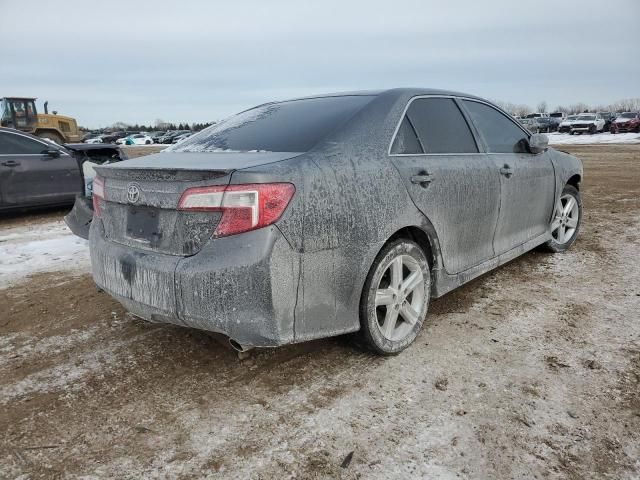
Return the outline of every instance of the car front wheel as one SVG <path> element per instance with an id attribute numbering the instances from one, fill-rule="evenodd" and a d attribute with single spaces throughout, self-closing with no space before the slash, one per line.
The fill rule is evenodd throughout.
<path id="1" fill-rule="evenodd" d="M 582 215 L 582 205 L 580 193 L 573 185 L 566 185 L 564 188 L 560 197 L 557 201 L 554 210 L 554 214 L 551 222 L 550 229 L 552 238 L 545 244 L 546 248 L 555 253 L 563 252 L 569 248 L 574 242 L 578 234 L 580 227 Z"/>
<path id="2" fill-rule="evenodd" d="M 376 258 L 366 279 L 360 304 L 361 336 L 369 347 L 377 353 L 384 355 L 390 355 L 398 353 L 406 348 L 414 341 L 422 326 L 429 306 L 431 286 L 430 268 L 423 250 L 413 241 L 406 239 L 399 239 L 385 246 Z"/>

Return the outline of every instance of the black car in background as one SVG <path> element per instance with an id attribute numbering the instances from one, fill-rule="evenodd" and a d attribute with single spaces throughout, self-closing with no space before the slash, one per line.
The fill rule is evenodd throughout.
<path id="1" fill-rule="evenodd" d="M 90 186 L 91 178 L 85 178 L 83 171 L 85 162 L 99 165 L 122 160 L 126 157 L 117 146 L 100 144 L 68 144 L 61 146 L 30 134 L 7 128 L 0 128 L 0 211 L 16 210 L 30 208 L 69 205 L 73 204 L 77 195 L 87 193 L 87 181 Z"/>
<path id="2" fill-rule="evenodd" d="M 169 131 L 164 135 L 159 138 L 157 143 L 166 144 L 171 144 L 175 138 L 186 133 L 190 133 L 190 131 L 188 130 L 173 130 Z"/>
<path id="3" fill-rule="evenodd" d="M 616 119 L 616 114 L 612 112 L 598 112 L 599 115 L 605 120 L 605 124 L 603 128 L 603 131 L 609 131 L 611 127 L 612 122 Z"/>

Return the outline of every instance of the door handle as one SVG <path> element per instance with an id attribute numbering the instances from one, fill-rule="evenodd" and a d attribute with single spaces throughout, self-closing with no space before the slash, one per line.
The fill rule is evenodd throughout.
<path id="1" fill-rule="evenodd" d="M 430 174 L 426 172 L 411 177 L 410 180 L 413 184 L 418 184 L 423 187 L 427 187 L 430 182 L 433 181 L 433 175 Z"/>
<path id="2" fill-rule="evenodd" d="M 12 160 L 10 160 L 8 161 L 2 162 L 3 167 L 4 166 L 11 167 L 15 167 L 20 165 L 20 163 Z"/>
<path id="3" fill-rule="evenodd" d="M 504 177 L 510 178 L 513 174 L 513 170 L 508 164 L 504 164 L 504 166 L 500 168 L 500 174 L 506 176 Z"/>

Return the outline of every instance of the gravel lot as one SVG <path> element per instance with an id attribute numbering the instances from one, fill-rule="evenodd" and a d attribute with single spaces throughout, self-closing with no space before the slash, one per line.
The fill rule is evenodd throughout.
<path id="1" fill-rule="evenodd" d="M 97 291 L 88 274 L 48 272 L 0 291 L 0 477 L 47 478 L 69 477 L 270 478 L 597 478 L 628 479 L 640 477 L 640 145 L 562 146 L 584 160 L 584 224 L 578 241 L 567 254 L 530 253 L 434 302 L 425 326 L 415 345 L 397 357 L 380 358 L 355 348 L 345 337 L 255 352 L 243 361 L 206 333 L 163 325 L 154 325 L 131 317 L 107 295 Z M 0 228 L 59 219 L 60 211 L 0 219 Z"/>

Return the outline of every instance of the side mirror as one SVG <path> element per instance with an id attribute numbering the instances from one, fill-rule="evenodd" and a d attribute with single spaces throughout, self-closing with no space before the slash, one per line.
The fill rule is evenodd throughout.
<path id="1" fill-rule="evenodd" d="M 543 152 L 547 150 L 549 141 L 547 135 L 538 133 L 533 133 L 529 139 L 529 148 L 530 152 L 534 154 L 538 154 Z"/>
<path id="2" fill-rule="evenodd" d="M 45 150 L 44 149 L 43 154 L 44 154 L 51 158 L 57 158 L 61 156 L 60 150 L 54 148 L 50 148 Z"/>

